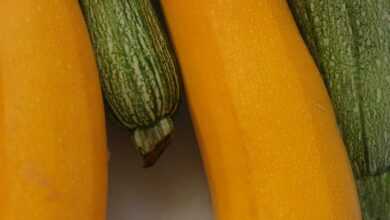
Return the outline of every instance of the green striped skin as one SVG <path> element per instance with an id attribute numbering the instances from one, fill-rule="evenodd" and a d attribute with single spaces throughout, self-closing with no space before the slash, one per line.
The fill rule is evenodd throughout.
<path id="1" fill-rule="evenodd" d="M 342 131 L 352 164 L 355 176 L 357 180 L 364 220 L 390 220 L 390 173 L 389 169 L 390 163 L 390 0 L 288 0 L 293 13 L 304 38 L 325 80 L 337 114 L 337 119 Z"/>
<path id="2" fill-rule="evenodd" d="M 107 102 L 120 122 L 134 132 L 136 147 L 146 160 L 146 166 L 154 162 L 149 160 L 148 155 L 155 155 L 155 151 L 161 152 L 162 145 L 173 130 L 173 123 L 170 118 L 178 106 L 180 94 L 177 63 L 171 49 L 166 35 L 150 1 L 146 0 L 80 0 L 84 12 L 94 47 L 100 72 L 102 87 Z"/>
<path id="3" fill-rule="evenodd" d="M 369 220 L 390 220 L 390 175 L 387 171 L 387 173 L 377 176 L 373 176 L 365 177 L 357 181 L 360 193 L 361 206 L 364 211 L 363 214 L 364 219 Z"/>
<path id="4" fill-rule="evenodd" d="M 290 5 L 306 41 L 324 77 L 336 110 L 338 121 L 342 130 L 355 173 L 357 177 L 382 173 L 390 168 L 390 24 L 390 0 L 289 0 Z"/>

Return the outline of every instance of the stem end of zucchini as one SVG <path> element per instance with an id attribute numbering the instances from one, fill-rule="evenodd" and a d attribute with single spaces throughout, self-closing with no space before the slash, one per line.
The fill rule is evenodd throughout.
<path id="1" fill-rule="evenodd" d="M 143 158 L 144 167 L 150 167 L 154 165 L 166 148 L 169 142 L 172 132 L 174 128 L 173 122 L 171 118 L 167 117 L 162 119 L 153 126 L 146 128 L 139 128 L 134 131 L 134 141 L 138 151 L 139 151 Z"/>
<path id="2" fill-rule="evenodd" d="M 163 152 L 164 152 L 166 148 L 169 144 L 171 137 L 171 135 L 168 135 L 167 137 L 163 139 L 160 143 L 155 146 L 154 150 L 144 155 L 143 156 L 143 167 L 146 168 L 152 167 L 157 161 L 160 157 Z"/>

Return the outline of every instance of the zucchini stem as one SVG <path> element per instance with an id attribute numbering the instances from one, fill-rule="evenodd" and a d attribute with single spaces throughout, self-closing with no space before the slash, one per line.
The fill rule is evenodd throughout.
<path id="1" fill-rule="evenodd" d="M 154 126 L 145 128 L 137 128 L 134 132 L 133 136 L 136 147 L 138 151 L 143 157 L 144 167 L 149 167 L 153 166 L 160 156 L 164 151 L 170 139 L 172 131 L 173 131 L 174 127 L 172 119 L 168 117 L 166 117 L 157 122 Z"/>

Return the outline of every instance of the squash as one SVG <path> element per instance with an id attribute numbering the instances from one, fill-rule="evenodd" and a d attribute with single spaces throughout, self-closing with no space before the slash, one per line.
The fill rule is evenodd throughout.
<path id="1" fill-rule="evenodd" d="M 390 65 L 390 19 L 389 15 L 390 7 L 390 1 L 372 1 L 366 0 L 352 1 L 336 0 L 332 1 L 310 0 L 289 0 L 293 12 L 312 53 L 322 73 L 334 104 L 338 119 L 355 173 L 357 178 L 364 176 L 380 174 L 390 169 L 390 113 Z"/>
<path id="2" fill-rule="evenodd" d="M 80 8 L 77 1 L 47 0 L 14 0 L 0 2 L 0 26 L 2 30 L 0 37 L 0 184 L 0 219 L 5 220 L 102 220 L 106 219 L 107 169 L 107 159 L 106 138 L 103 106 L 97 69 L 87 31 Z"/>
<path id="3" fill-rule="evenodd" d="M 390 185 L 390 179 L 386 173 L 390 165 L 390 141 L 389 137 L 390 127 L 390 62 L 390 19 L 389 15 L 390 7 L 390 1 L 350 1 L 290 0 L 290 6 L 295 15 L 297 22 L 317 64 L 321 70 L 336 110 L 338 122 L 342 130 L 344 138 L 354 170 L 355 176 L 359 181 L 358 187 L 365 220 L 390 220 L 390 195 L 389 191 Z"/>
<path id="4" fill-rule="evenodd" d="M 129 1 L 113 0 L 98 1 L 94 0 L 81 0 L 98 61 L 103 89 L 107 102 L 120 122 L 129 129 L 133 130 L 133 135 L 136 147 L 142 156 L 146 167 L 153 165 L 164 149 L 174 127 L 171 117 L 179 104 L 180 92 L 175 58 L 171 50 L 168 40 L 150 0 L 133 0 Z"/>
<path id="5" fill-rule="evenodd" d="M 363 215 L 364 219 L 369 220 L 386 220 L 390 219 L 390 204 L 389 200 L 390 196 L 390 175 L 387 171 L 386 173 L 380 175 L 363 177 L 357 181 L 359 190 L 361 205 L 363 211 Z"/>
<path id="6" fill-rule="evenodd" d="M 357 220 L 361 217 L 353 175 L 343 143 L 337 128 L 334 113 L 322 79 L 300 36 L 286 2 L 282 0 L 237 0 L 215 1 L 201 0 L 193 1 L 171 0 L 162 0 L 162 5 L 182 69 L 185 87 L 188 98 L 192 116 L 207 174 L 217 218 L 223 220 L 286 220 Z"/>

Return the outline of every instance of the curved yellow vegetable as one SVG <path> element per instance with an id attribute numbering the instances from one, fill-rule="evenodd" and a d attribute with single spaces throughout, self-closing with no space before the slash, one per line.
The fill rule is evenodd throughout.
<path id="1" fill-rule="evenodd" d="M 198 138 L 208 176 L 217 217 L 223 220 L 360 220 L 361 216 L 353 177 L 343 143 L 337 128 L 332 107 L 319 73 L 301 38 L 285 1 L 281 0 L 231 0 L 219 1 L 199 0 L 193 1 L 171 0 L 161 0 L 183 72 L 185 85 Z"/>
<path id="2" fill-rule="evenodd" d="M 106 213 L 107 163 L 106 140 L 102 100 L 99 87 L 97 70 L 88 36 L 77 1 L 51 0 L 1 0 L 0 5 L 0 176 L 0 220 L 105 220 Z"/>

